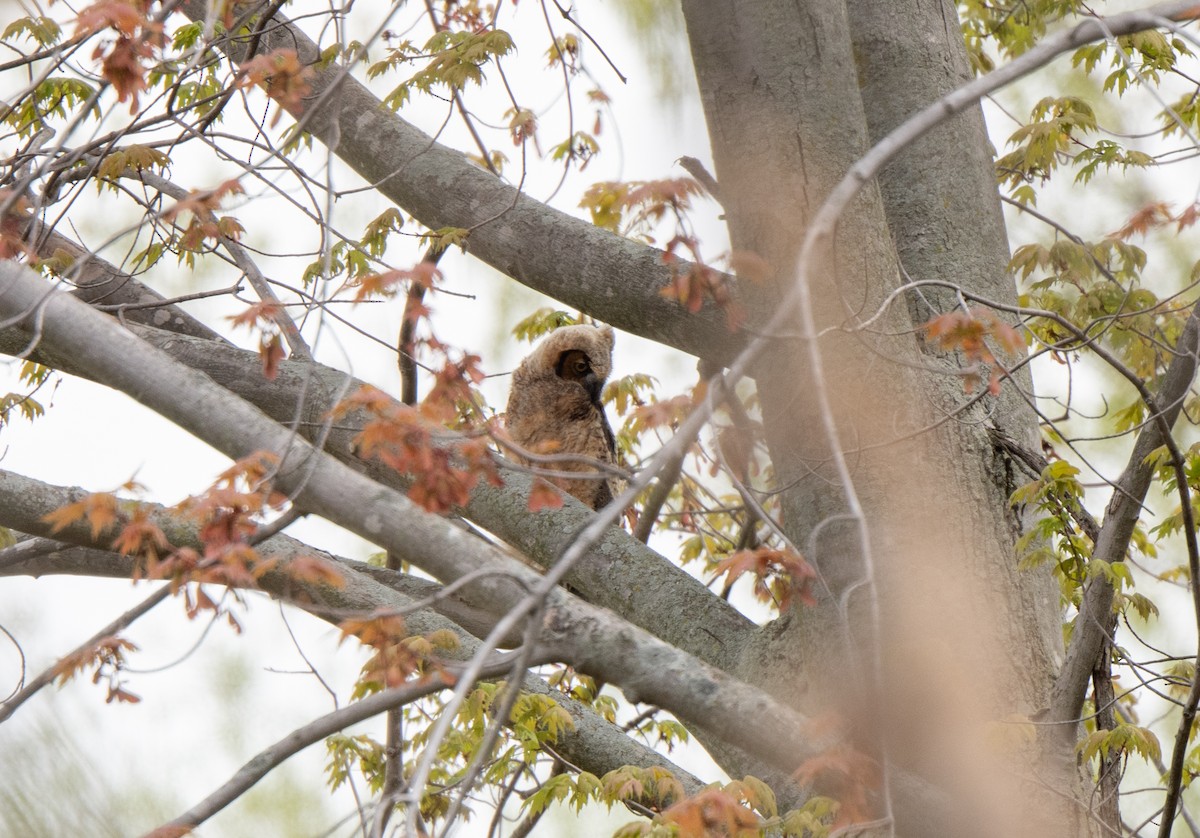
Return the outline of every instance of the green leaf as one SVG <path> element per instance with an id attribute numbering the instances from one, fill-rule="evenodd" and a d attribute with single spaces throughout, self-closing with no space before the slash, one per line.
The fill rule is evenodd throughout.
<path id="1" fill-rule="evenodd" d="M 579 318 L 565 311 L 548 308 L 540 308 L 519 322 L 512 328 L 512 334 L 519 339 L 532 342 L 562 326 L 577 325 L 582 322 Z"/>
<path id="2" fill-rule="evenodd" d="M 0 36 L 0 40 L 8 41 L 17 39 L 23 36 L 27 39 L 36 42 L 39 46 L 44 47 L 57 43 L 61 35 L 61 28 L 53 19 L 43 16 L 31 16 L 16 19 L 8 25 Z"/>
<path id="3" fill-rule="evenodd" d="M 568 774 L 559 774 L 550 777 L 531 795 L 524 802 L 523 809 L 531 815 L 537 815 L 546 809 L 551 803 L 565 800 L 570 796 L 574 797 L 576 791 L 574 778 Z"/>

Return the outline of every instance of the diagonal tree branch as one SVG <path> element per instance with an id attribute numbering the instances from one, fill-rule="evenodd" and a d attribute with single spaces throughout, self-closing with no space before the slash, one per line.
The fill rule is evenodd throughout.
<path id="1" fill-rule="evenodd" d="M 147 838 L 154 836 L 186 834 L 233 802 L 284 761 L 301 750 L 343 729 L 446 688 L 447 684 L 440 678 L 427 678 L 421 681 L 385 690 L 331 712 L 295 730 L 248 761 L 222 786 L 182 815 L 148 834 Z M 512 665 L 506 659 L 489 664 L 482 673 L 485 679 L 501 675 Z"/>
<path id="2" fill-rule="evenodd" d="M 258 580 L 261 590 L 336 625 L 349 614 L 403 613 L 410 633 L 423 635 L 446 629 L 458 636 L 459 648 L 445 654 L 452 659 L 464 659 L 476 654 L 480 637 L 494 625 L 494 618 L 453 595 L 440 595 L 441 585 L 331 555 L 284 535 L 275 535 L 261 543 L 259 554 L 280 564 Z M 554 748 L 576 765 L 599 775 L 626 765 L 664 768 L 678 778 L 690 795 L 700 789 L 704 783 L 651 748 L 636 742 L 585 704 L 548 685 L 545 680 L 531 675 L 522 682 L 525 691 L 551 697 L 571 715 L 575 729 L 563 732 Z M 0 575 L 86 575 L 130 579 L 136 570 L 132 559 L 107 550 L 104 540 L 93 539 L 89 527 L 78 522 L 55 534 L 73 544 L 14 564 L 0 563 Z M 0 525 L 42 532 L 50 529 L 42 520 L 45 514 L 82 498 L 84 491 L 48 485 L 10 472 L 0 471 Z M 175 545 L 201 547 L 195 524 L 153 503 L 122 501 L 131 509 L 135 507 L 164 531 Z M 308 583 L 286 572 L 288 563 L 298 557 L 314 557 L 335 566 L 343 576 L 342 588 Z M 519 643 L 519 633 L 508 642 Z"/>
<path id="3" fill-rule="evenodd" d="M 157 292 L 127 272 L 115 266 L 56 230 L 49 228 L 33 217 L 19 222 L 11 214 L 0 221 L 3 226 L 13 225 L 15 235 L 32 246 L 40 259 L 56 262 L 56 272 L 74 286 L 73 295 L 97 306 L 116 307 L 113 311 L 129 322 L 168 329 L 176 333 L 225 342 L 218 333 L 179 307 L 168 302 Z M 138 306 L 122 312 L 122 306 Z M 65 265 L 57 263 L 64 260 L 70 263 Z M 148 307 L 148 302 L 161 304 Z"/>
<path id="4" fill-rule="evenodd" d="M 50 289 L 26 268 L 0 264 L 0 318 L 23 320 L 54 353 L 77 359 L 82 369 L 102 382 L 122 390 L 231 457 L 240 458 L 259 451 L 274 451 L 280 459 L 275 486 L 292 494 L 298 507 L 319 515 L 397 554 L 444 581 L 457 580 L 483 567 L 493 572 L 463 589 L 466 597 L 499 613 L 527 608 L 527 591 L 540 589 L 539 576 L 496 548 L 415 507 L 406 497 L 377 483 L 316 450 L 248 404 L 233 397 L 209 379 L 131 337 L 127 331 L 70 296 Z M 539 661 L 562 660 L 621 687 L 630 700 L 649 702 L 668 709 L 684 721 L 749 751 L 768 764 L 791 770 L 835 745 L 836 737 L 816 731 L 806 718 L 764 694 L 616 617 L 557 588 L 546 591 Z M 894 791 L 898 814 L 923 835 L 951 835 L 945 799 L 925 783 L 896 770 Z"/>
<path id="5" fill-rule="evenodd" d="M 1177 354 L 1164 376 L 1156 398 L 1161 411 L 1158 421 L 1148 422 L 1139 434 L 1124 470 L 1117 480 L 1091 557 L 1110 563 L 1123 562 L 1146 494 L 1153 478 L 1154 465 L 1146 460 L 1151 453 L 1165 444 L 1168 431 L 1177 418 L 1197 370 L 1197 354 L 1200 350 L 1200 311 L 1194 309 L 1174 348 Z M 1115 592 L 1103 574 L 1097 574 L 1086 586 L 1066 658 L 1052 691 L 1048 721 L 1070 723 L 1079 718 L 1092 669 L 1108 637 L 1107 629 Z"/>
<path id="6" fill-rule="evenodd" d="M 378 611 L 413 611 L 412 603 L 433 597 L 442 586 L 334 556 L 284 534 L 275 534 L 256 547 L 258 554 L 277 563 L 257 580 L 262 591 L 335 623 L 348 616 L 359 616 Z M 91 494 L 81 489 L 56 486 L 0 469 L 0 526 L 75 546 L 81 552 L 66 554 L 65 549 L 36 551 L 32 558 L 0 563 L 0 574 L 79 574 L 133 579 L 136 569 L 133 559 L 109 552 L 111 537 L 94 538 L 89 525 L 80 520 L 53 532 L 45 516 Z M 495 618 L 455 596 L 444 596 L 407 619 L 415 633 L 424 634 L 443 629 L 453 630 L 462 642 L 468 642 L 462 628 L 446 620 L 471 624 L 470 634 L 490 631 Z M 196 522 L 157 504 L 121 499 L 123 513 L 144 515 L 147 521 L 160 529 L 173 547 L 204 548 Z M 341 576 L 341 585 L 314 583 L 292 572 L 292 563 L 301 558 L 317 559 Z"/>
<path id="7" fill-rule="evenodd" d="M 296 50 L 301 62 L 314 68 L 311 96 L 288 112 L 363 178 L 431 230 L 447 227 L 470 228 L 466 251 L 518 281 L 623 330 L 670 345 L 694 355 L 718 359 L 731 357 L 743 340 L 730 333 L 725 314 L 711 304 L 695 315 L 658 294 L 672 279 L 663 252 L 600 229 L 589 223 L 548 207 L 470 163 L 462 153 L 443 146 L 396 115 L 340 65 L 321 66 L 318 47 L 307 36 L 278 13 L 262 36 L 259 53 L 279 49 Z M 194 20 L 204 20 L 210 4 L 203 0 L 187 0 L 180 9 Z M 234 39 L 220 45 L 236 63 L 244 60 L 245 43 Z"/>
<path id="8" fill-rule="evenodd" d="M 568 584 L 594 604 L 609 608 L 675 646 L 728 671 L 756 627 L 728 603 L 713 594 L 702 583 L 620 529 L 611 528 L 567 577 Z M 340 394 L 347 392 L 345 373 L 317 364 L 284 360 L 274 381 L 263 380 L 259 356 L 247 350 L 143 327 L 132 327 L 139 336 L 259 408 L 280 423 L 298 422 L 299 431 L 312 440 L 325 432 L 328 416 Z M 528 495 L 532 480 L 526 475 L 509 471 L 505 487 L 478 486 L 463 513 L 470 520 L 509 543 L 540 566 L 549 567 L 594 514 L 570 497 L 561 510 L 528 515 Z M 356 457 L 354 440 L 362 429 L 362 421 L 350 415 L 324 433 L 325 450 L 392 488 L 406 489 L 405 476 L 375 463 L 364 463 Z M 31 357 L 64 372 L 91 378 L 75 357 L 57 355 L 40 346 Z M 26 348 L 30 339 L 17 329 L 0 330 L 0 353 L 17 354 Z M 693 622 L 706 626 L 703 632 L 690 631 L 690 622 L 673 619 L 676 613 L 687 613 Z"/>

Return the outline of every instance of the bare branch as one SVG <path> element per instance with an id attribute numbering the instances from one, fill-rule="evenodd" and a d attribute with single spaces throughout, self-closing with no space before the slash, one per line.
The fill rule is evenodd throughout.
<path id="1" fill-rule="evenodd" d="M 277 562 L 277 567 L 257 580 L 264 592 L 335 624 L 350 616 L 394 613 L 403 614 L 409 631 L 418 635 L 447 630 L 458 636 L 458 651 L 445 653 L 449 659 L 471 657 L 479 647 L 478 638 L 496 626 L 493 616 L 460 600 L 449 587 L 331 555 L 284 535 L 273 535 L 258 548 L 261 555 Z M 523 681 L 525 691 L 550 697 L 571 714 L 575 729 L 564 732 L 554 746 L 564 757 L 598 775 L 626 765 L 665 768 L 692 794 L 700 789 L 703 783 L 656 752 L 626 736 L 620 728 L 604 720 L 588 706 L 547 685 L 543 679 L 530 676 Z M 0 564 L 0 576 L 60 574 L 131 578 L 135 570 L 133 559 L 104 550 L 104 542 L 93 539 L 89 527 L 75 524 L 59 533 L 70 542 L 89 546 L 66 546 L 44 553 L 45 543 L 18 562 Z M 82 492 L 49 485 L 0 470 L 0 525 L 20 529 L 49 529 L 42 519 L 45 514 L 79 499 Z M 195 524 L 151 503 L 127 501 L 163 530 L 174 544 L 201 547 Z M 342 587 L 311 585 L 288 574 L 288 562 L 299 556 L 327 561 L 343 575 Z M 520 633 L 505 638 L 506 644 L 518 645 Z"/>
<path id="2" fill-rule="evenodd" d="M 85 655 L 103 640 L 112 636 L 123 630 L 170 596 L 172 592 L 170 585 L 165 584 L 141 602 L 118 617 L 59 660 Z M 13 697 L 0 705 L 0 723 L 5 721 L 26 701 L 60 675 L 57 662 L 33 679 Z"/>
<path id="3" fill-rule="evenodd" d="M 710 304 L 695 315 L 658 294 L 672 276 L 661 251 L 615 235 L 542 204 L 467 161 L 463 155 L 440 144 L 395 115 L 342 67 L 324 66 L 312 41 L 278 14 L 263 38 L 263 49 L 296 49 L 302 63 L 318 68 L 312 80 L 312 95 L 290 113 L 369 183 L 428 228 L 458 227 L 472 230 L 466 248 L 474 256 L 529 287 L 586 311 L 604 322 L 697 355 L 719 359 L 729 357 L 743 339 L 730 333 L 725 313 Z M 194 20 L 204 20 L 209 4 L 203 0 L 187 0 L 180 9 Z M 235 44 L 224 47 L 236 61 L 245 60 Z"/>
<path id="4" fill-rule="evenodd" d="M 446 688 L 447 684 L 440 678 L 431 677 L 413 684 L 388 689 L 325 715 L 294 731 L 247 762 L 230 780 L 198 804 L 174 820 L 160 827 L 151 834 L 181 834 L 200 825 L 239 797 L 286 759 L 303 749 L 349 726 L 366 720 L 390 709 L 402 706 L 425 696 Z M 482 674 L 485 678 L 503 673 L 511 665 L 507 660 L 489 664 Z M 454 667 L 447 667 L 452 674 Z"/>
<path id="5" fill-rule="evenodd" d="M 1197 354 L 1200 350 L 1200 313 L 1194 309 L 1176 345 L 1177 355 L 1169 367 L 1156 396 L 1161 412 L 1155 421 L 1146 425 L 1138 436 L 1126 466 L 1116 484 L 1092 553 L 1093 558 L 1112 563 L 1123 561 L 1146 494 L 1153 476 L 1153 466 L 1146 461 L 1151 452 L 1164 445 L 1197 370 Z M 1114 598 L 1113 586 L 1099 574 L 1086 587 L 1067 655 L 1052 692 L 1049 719 L 1067 724 L 1072 732 L 1080 714 L 1092 668 L 1107 638 L 1106 630 Z"/>
<path id="6" fill-rule="evenodd" d="M 567 577 L 568 583 L 591 603 L 609 608 L 675 646 L 729 671 L 755 626 L 696 579 L 618 528 L 611 528 Z M 296 422 L 307 438 L 314 439 L 346 386 L 346 373 L 319 365 L 284 360 L 274 381 L 262 379 L 260 358 L 250 351 L 136 326 L 133 330 L 142 338 L 283 423 Z M 553 565 L 594 513 L 569 496 L 560 510 L 528 515 L 528 497 L 532 482 L 528 475 L 506 472 L 505 487 L 477 486 L 463 512 L 468 519 L 508 542 L 541 567 Z M 407 491 L 407 477 L 379 464 L 358 460 L 354 441 L 362 429 L 362 418 L 348 417 L 329 429 L 324 448 L 331 454 L 366 471 L 375 481 Z M 94 379 L 75 357 L 59 356 L 39 346 L 32 358 L 62 371 Z M 0 331 L 0 352 L 14 354 L 26 350 L 29 338 L 18 330 Z M 702 632 L 693 631 L 686 622 L 672 618 L 675 613 L 687 613 L 706 629 Z M 362 384 L 353 380 L 351 389 Z"/>
<path id="7" fill-rule="evenodd" d="M 143 403 L 236 459 L 258 451 L 275 451 L 280 457 L 276 485 L 294 495 L 295 503 L 397 553 L 446 582 L 485 567 L 501 573 L 475 581 L 465 592 L 474 600 L 508 616 L 523 610 L 528 590 L 537 591 L 548 607 L 539 638 L 545 649 L 534 661 L 563 660 L 620 686 L 631 700 L 658 704 L 685 721 L 735 742 L 768 763 L 790 770 L 834 745 L 832 736 L 815 732 L 806 719 L 758 690 L 737 681 L 605 611 L 579 601 L 560 589 L 542 591 L 542 584 L 555 582 L 553 570 L 545 580 L 492 546 L 474 538 L 444 520 L 422 512 L 407 499 L 316 450 L 216 384 L 130 336 L 123 328 L 66 294 L 51 291 L 31 271 L 12 264 L 0 264 L 0 318 L 35 317 L 45 344 L 57 354 L 78 359 L 81 368 L 110 386 L 136 393 Z M 925 834 L 951 834 L 944 819 L 945 801 L 925 784 L 908 777 L 896 787 L 908 811 L 942 824 Z"/>

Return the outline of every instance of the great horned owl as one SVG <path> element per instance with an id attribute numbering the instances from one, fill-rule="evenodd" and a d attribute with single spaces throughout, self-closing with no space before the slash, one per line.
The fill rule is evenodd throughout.
<path id="1" fill-rule="evenodd" d="M 508 432 L 513 441 L 530 452 L 548 454 L 575 454 L 610 463 L 616 462 L 615 440 L 601 403 L 601 392 L 611 369 L 613 330 L 608 326 L 575 325 L 557 329 L 544 339 L 521 363 L 513 374 L 505 421 Z M 599 475 L 590 479 L 546 478 L 594 510 L 610 502 L 613 496 L 608 480 Z M 563 461 L 543 464 L 545 468 L 556 471 L 596 473 L 595 467 L 584 462 Z M 517 456 L 518 462 L 529 462 Z"/>

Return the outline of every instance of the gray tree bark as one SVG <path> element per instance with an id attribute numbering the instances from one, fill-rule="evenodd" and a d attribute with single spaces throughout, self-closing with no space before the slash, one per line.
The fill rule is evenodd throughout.
<path id="1" fill-rule="evenodd" d="M 177 363 L 165 353 L 135 339 L 119 325 L 93 312 L 83 302 L 48 287 L 31 271 L 10 263 L 0 265 L 0 318 L 25 323 L 57 357 L 72 358 L 89 377 L 123 391 L 234 459 L 267 450 L 280 457 L 274 485 L 292 495 L 296 505 L 368 538 L 447 583 L 485 569 L 491 572 L 475 576 L 462 590 L 468 602 L 497 614 L 497 627 L 520 625 L 537 614 L 539 628 L 529 664 L 560 660 L 621 687 L 630 701 L 644 701 L 673 711 L 682 721 L 749 750 L 765 765 L 786 770 L 835 746 L 836 737 L 762 692 L 635 627 L 610 612 L 577 600 L 488 542 L 470 536 L 443 519 L 417 509 L 411 501 L 308 445 L 300 437 L 204 376 Z M 897 772 L 895 788 L 903 810 L 944 816 L 944 799 L 918 778 Z M 941 826 L 925 834 L 950 835 Z M 21 525 L 29 529 L 35 521 L 26 518 Z"/>
<path id="2" fill-rule="evenodd" d="M 404 614 L 407 628 L 414 636 L 449 630 L 458 638 L 459 648 L 445 654 L 451 660 L 469 660 L 495 622 L 495 617 L 452 596 L 439 598 L 431 608 L 416 608 L 415 603 L 435 597 L 441 586 L 328 554 L 280 533 L 263 542 L 258 549 L 261 556 L 279 561 L 278 568 L 264 575 L 260 585 L 265 592 L 337 624 L 349 613 L 393 611 Z M 574 764 L 600 775 L 627 765 L 662 768 L 673 773 L 690 795 L 702 790 L 704 783 L 650 748 L 633 740 L 614 723 L 607 722 L 588 706 L 574 700 L 535 676 L 525 676 L 525 690 L 551 697 L 570 713 L 575 726 L 555 742 L 556 751 Z M 128 579 L 135 574 L 134 559 L 95 547 L 64 546 L 19 563 L 0 565 L 0 575 L 82 575 Z M 81 490 L 67 490 L 0 470 L 0 497 L 4 497 L 4 525 L 34 532 L 48 530 L 44 516 L 86 496 Z M 167 535 L 173 545 L 202 548 L 196 525 L 151 504 L 141 504 L 142 511 Z M 305 583 L 286 571 L 290 561 L 316 558 L 329 564 L 341 576 L 342 586 Z M 54 535 L 78 543 L 95 544 L 88 527 L 80 523 Z"/>
<path id="3" fill-rule="evenodd" d="M 1008 468 L 987 437 L 988 427 L 1034 446 L 1036 419 L 1024 400 L 1028 376 L 1006 382 L 999 397 L 969 398 L 953 359 L 930 352 L 919 337 L 919 325 L 957 305 L 952 292 L 906 294 L 867 330 L 858 328 L 902 282 L 944 278 L 1000 303 L 1015 304 L 1015 286 L 1006 272 L 1007 246 L 982 118 L 973 108 L 904 152 L 876 187 L 865 187 L 822 262 L 814 295 L 822 356 L 839 432 L 869 532 L 869 547 L 855 530 L 846 488 L 835 477 L 801 341 L 781 336 L 756 378 L 786 531 L 820 569 L 829 587 L 819 606 L 784 616 L 747 649 L 741 673 L 812 712 L 828 706 L 844 707 L 897 762 L 919 769 L 971 806 L 997 835 L 1019 828 L 1049 835 L 1072 835 L 1076 818 L 1044 796 L 1040 814 L 1016 805 L 1028 790 L 1002 778 L 1015 767 L 1045 772 L 1035 753 L 1010 762 L 967 743 L 986 719 L 1043 710 L 1062 655 L 1057 590 L 1046 571 L 1018 571 L 1013 547 L 1020 528 L 1006 501 L 1013 487 Z M 774 307 L 792 280 L 795 256 L 808 223 L 832 187 L 877 137 L 969 77 L 962 40 L 951 4 L 828 0 L 737 3 L 682 1 L 734 249 L 756 252 L 770 262 L 772 280 L 740 288 L 759 318 Z M 879 612 L 860 581 L 874 578 Z"/>
<path id="4" fill-rule="evenodd" d="M 900 835 L 1087 834 L 1087 825 L 1067 804 L 1030 805 L 1025 780 L 1032 777 L 1070 794 L 1075 780 L 1070 752 L 999 754 L 984 743 L 986 726 L 1009 714 L 1032 715 L 1043 709 L 1061 658 L 1057 592 L 1045 572 L 1018 572 L 1012 548 L 1020 523 L 1009 511 L 1010 468 L 990 443 L 989 430 L 1033 447 L 1036 427 L 1022 396 L 1029 382 L 1018 373 L 997 396 L 967 397 L 958 360 L 929 350 L 917 332 L 922 323 L 958 303 L 950 291 L 903 293 L 876 318 L 881 303 L 907 280 L 944 279 L 999 303 L 1015 301 L 982 118 L 971 110 L 911 147 L 873 187 L 864 190 L 822 258 L 815 293 L 820 352 L 838 435 L 836 449 L 814 394 L 821 383 L 799 330 L 782 329 L 755 374 L 774 474 L 785 532 L 823 573 L 820 603 L 785 615 L 760 631 L 643 546 L 616 532 L 597 545 L 571 581 L 590 598 L 706 663 L 759 685 L 806 714 L 844 708 L 855 744 L 888 762 L 929 775 L 966 808 L 968 824 L 931 823 L 941 804 L 912 774 L 892 773 L 893 809 Z M 958 26 L 950 3 L 825 0 L 737 2 L 682 0 L 734 246 L 764 256 L 772 272 L 766 283 L 740 288 L 754 327 L 761 327 L 789 290 L 799 241 L 822 201 L 855 160 L 900 119 L 968 78 Z M 657 295 L 667 276 L 655 251 L 597 230 L 530 201 L 377 106 L 365 89 L 333 67 L 324 69 L 297 118 L 388 196 L 429 226 L 473 227 L 467 249 L 516 278 L 619 326 L 693 353 L 726 360 L 744 341 L 711 306 L 694 318 Z M 277 383 L 263 383 L 253 358 L 231 347 L 143 330 L 143 336 L 285 424 L 297 416 L 306 429 L 317 428 L 346 379 L 312 364 L 284 364 Z M 465 513 L 539 562 L 552 562 L 589 513 L 575 505 L 552 515 L 526 516 L 521 479 L 505 490 L 478 490 Z M 729 773 L 765 773 L 762 762 L 709 739 Z M 643 657 L 636 675 L 612 648 L 604 664 L 634 687 L 654 680 Z M 601 648 L 625 629 L 608 628 L 562 641 L 583 659 L 590 640 Z M 315 48 L 281 21 L 266 36 L 311 58 Z M 86 353 L 57 355 L 45 346 L 41 358 L 63 369 L 87 373 Z M 350 429 L 340 428 L 325 441 L 334 456 L 351 463 Z M 3 351 L 20 352 L 26 343 L 11 328 L 0 334 Z M 832 460 L 841 452 L 850 462 L 850 482 L 842 482 Z M 777 763 L 790 762 L 774 742 L 756 744 Z M 688 707 L 701 727 L 712 708 L 700 701 Z M 329 508 L 364 525 L 357 512 L 326 498 Z M 399 487 L 396 475 L 369 473 L 381 486 Z M 671 653 L 638 633 L 626 633 L 666 656 Z"/>

